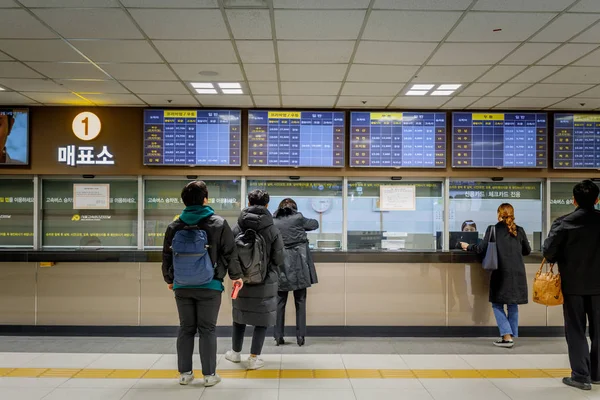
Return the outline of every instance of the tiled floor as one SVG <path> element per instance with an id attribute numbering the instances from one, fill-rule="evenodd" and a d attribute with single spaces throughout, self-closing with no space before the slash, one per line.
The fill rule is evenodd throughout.
<path id="1" fill-rule="evenodd" d="M 176 355 L 169 351 L 146 352 L 147 348 L 172 349 L 175 339 L 156 339 L 140 338 L 141 346 L 135 338 L 121 339 L 99 338 L 20 338 L 0 337 L 0 398 L 4 400 L 96 400 L 169 399 L 198 400 L 381 400 L 385 398 L 415 400 L 538 400 L 571 400 L 600 399 L 600 387 L 584 392 L 563 386 L 559 378 L 569 373 L 567 357 L 560 339 L 540 339 L 522 340 L 516 349 L 499 351 L 490 345 L 490 339 L 371 339 L 373 343 L 360 339 L 311 339 L 308 346 L 301 349 L 291 345 L 276 348 L 268 343 L 264 357 L 267 366 L 261 371 L 246 372 L 242 365 L 230 363 L 219 355 L 218 369 L 224 381 L 215 387 L 204 389 L 200 378 L 192 386 L 182 387 L 176 383 Z M 403 354 L 399 350 L 410 348 L 424 348 L 428 345 L 439 350 L 439 354 L 410 352 Z M 219 354 L 227 347 L 227 341 L 220 340 Z M 383 354 L 381 348 L 397 349 Z M 539 354 L 542 348 L 556 351 Z M 199 360 L 196 355 L 194 367 L 199 368 Z M 456 352 L 469 347 L 471 352 Z M 378 349 L 369 354 L 368 349 Z"/>

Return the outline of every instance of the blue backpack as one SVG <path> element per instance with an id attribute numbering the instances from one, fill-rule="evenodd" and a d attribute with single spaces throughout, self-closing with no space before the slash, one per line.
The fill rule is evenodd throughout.
<path id="1" fill-rule="evenodd" d="M 175 233 L 172 243 L 174 278 L 174 284 L 177 286 L 199 286 L 207 284 L 214 279 L 214 268 L 208 250 L 209 247 L 207 233 L 195 226 L 187 226 Z"/>

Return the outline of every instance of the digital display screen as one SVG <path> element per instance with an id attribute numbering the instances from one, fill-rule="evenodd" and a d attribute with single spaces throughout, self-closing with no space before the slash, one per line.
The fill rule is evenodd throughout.
<path id="1" fill-rule="evenodd" d="M 444 168 L 446 164 L 446 113 L 409 112 L 351 112 L 350 138 L 350 167 L 389 167 Z"/>
<path id="2" fill-rule="evenodd" d="M 25 109 L 0 108 L 0 166 L 17 165 L 29 165 L 29 136 L 28 119 L 29 111 Z"/>
<path id="3" fill-rule="evenodd" d="M 241 166 L 241 112 L 237 110 L 159 110 L 149 109 L 144 111 L 144 165 L 171 166 Z"/>
<path id="4" fill-rule="evenodd" d="M 488 168 L 545 168 L 547 164 L 547 113 L 480 113 L 457 112 L 453 114 L 452 155 L 452 166 L 459 168 L 479 167 Z"/>
<path id="5" fill-rule="evenodd" d="M 249 133 L 248 156 L 248 166 L 270 166 L 279 167 L 283 166 L 300 167 L 344 167 L 345 112 L 297 111 L 249 111 L 248 116 Z"/>
<path id="6" fill-rule="evenodd" d="M 554 125 L 554 168 L 559 169 L 600 169 L 600 114 L 555 114 Z"/>

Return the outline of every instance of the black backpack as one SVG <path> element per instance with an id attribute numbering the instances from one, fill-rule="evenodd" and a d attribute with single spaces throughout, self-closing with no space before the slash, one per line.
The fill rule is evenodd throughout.
<path id="1" fill-rule="evenodd" d="M 263 283 L 266 278 L 268 267 L 267 245 L 263 237 L 252 229 L 248 229 L 236 236 L 235 241 L 238 253 L 238 257 L 243 274 L 243 282 L 247 285 L 255 285 Z"/>

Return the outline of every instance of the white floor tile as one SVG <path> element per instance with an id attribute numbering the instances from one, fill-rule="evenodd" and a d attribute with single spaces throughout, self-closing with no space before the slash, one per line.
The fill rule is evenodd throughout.
<path id="1" fill-rule="evenodd" d="M 329 400 L 333 399 L 338 400 L 356 400 L 353 390 L 343 389 L 280 389 L 279 394 L 279 400 Z"/>
<path id="2" fill-rule="evenodd" d="M 132 389 L 173 389 L 181 387 L 178 382 L 176 378 L 172 379 L 141 379 L 133 385 Z M 198 380 L 200 387 L 202 384 L 202 380 Z M 194 385 L 196 382 L 194 380 Z"/>
<path id="3" fill-rule="evenodd" d="M 243 389 L 214 390 L 214 388 L 207 388 L 202 396 L 201 400 L 278 400 L 278 390 L 274 389 L 253 390 Z"/>
<path id="4" fill-rule="evenodd" d="M 241 363 L 233 363 L 227 360 L 226 360 L 224 356 L 218 361 L 217 366 L 217 370 L 245 370 L 247 366 L 247 360 L 250 355 L 242 354 L 242 359 Z M 265 363 L 264 369 L 273 369 L 278 370 L 281 366 L 281 354 L 267 354 L 260 356 Z"/>
<path id="5" fill-rule="evenodd" d="M 149 369 L 161 358 L 161 354 L 105 354 L 90 364 L 87 368 L 92 369 Z"/>
<path id="6" fill-rule="evenodd" d="M 281 379 L 279 389 L 304 389 L 308 388 L 315 389 L 352 389 L 352 385 L 349 379 Z"/>
<path id="7" fill-rule="evenodd" d="M 497 388 L 487 389 L 488 390 L 478 391 L 465 390 L 461 391 L 429 390 L 430 395 L 436 400 L 506 400 L 512 400 L 504 393 Z"/>
<path id="8" fill-rule="evenodd" d="M 41 353 L 0 353 L 0 368 L 18 368 L 33 360 L 41 355 Z"/>
<path id="9" fill-rule="evenodd" d="M 275 379 L 230 379 L 224 378 L 221 383 L 210 389 L 215 390 L 238 389 L 279 389 L 279 380 Z"/>
<path id="10" fill-rule="evenodd" d="M 284 369 L 344 369 L 345 367 L 341 355 L 305 354 L 292 354 L 294 355 L 282 354 L 281 368 Z"/>
<path id="11" fill-rule="evenodd" d="M 521 379 L 489 379 L 493 384 L 502 390 L 516 390 L 530 388 L 565 388 L 560 379 L 550 378 L 523 378 Z"/>
<path id="12" fill-rule="evenodd" d="M 57 388 L 45 397 L 44 400 L 120 400 L 128 391 L 124 389 L 110 389 L 88 388 Z"/>
<path id="13" fill-rule="evenodd" d="M 130 389 L 140 380 L 136 379 L 96 379 L 78 378 L 70 379 L 60 386 L 62 388 L 82 388 L 119 389 Z"/>
<path id="14" fill-rule="evenodd" d="M 181 388 L 169 389 L 131 389 L 121 400 L 165 400 L 169 399 L 186 400 L 199 400 L 204 390 L 202 387 L 197 388 L 179 387 Z"/>
<path id="15" fill-rule="evenodd" d="M 66 353 L 61 354 L 55 353 L 50 353 L 46 354 L 42 354 L 23 365 L 24 368 L 56 368 L 77 369 L 81 369 L 85 368 L 102 356 L 102 354 L 96 354 L 74 353 L 76 354 Z"/>
<path id="16" fill-rule="evenodd" d="M 427 390 L 434 391 L 449 391 L 462 392 L 475 391 L 480 392 L 488 390 L 494 390 L 498 388 L 490 381 L 486 379 L 482 379 L 421 379 L 420 381 Z"/>
<path id="17" fill-rule="evenodd" d="M 352 354 L 350 355 L 342 355 L 342 357 L 344 364 L 347 369 L 408 369 L 407 365 L 399 355 L 372 355 Z"/>
<path id="18" fill-rule="evenodd" d="M 390 399 L 425 400 L 432 400 L 432 398 L 428 391 L 424 389 L 355 389 L 355 395 L 357 400 L 379 400 Z"/>
<path id="19" fill-rule="evenodd" d="M 567 354 L 533 354 L 531 355 L 520 355 L 520 357 L 524 359 L 536 368 L 555 369 L 570 369 L 569 359 Z"/>
<path id="20" fill-rule="evenodd" d="M 423 389 L 424 387 L 419 379 L 351 379 L 351 383 L 354 389 L 372 389 L 376 388 L 387 389 Z"/>
<path id="21" fill-rule="evenodd" d="M 54 388 L 58 387 L 66 382 L 70 378 L 8 378 L 4 377 L 0 379 L 0 387 L 10 387 L 33 388 Z"/>
<path id="22" fill-rule="evenodd" d="M 22 400 L 40 400 L 54 389 L 50 388 L 0 388 L 0 399 L 7 400 L 11 400 L 15 399 Z"/>
<path id="23" fill-rule="evenodd" d="M 414 369 L 418 370 L 423 369 L 473 369 L 464 359 L 457 355 L 402 355 L 401 357 L 410 369 Z"/>
<path id="24" fill-rule="evenodd" d="M 461 357 L 471 366 L 476 369 L 528 369 L 535 368 L 532 364 L 520 356 L 518 355 L 489 355 L 462 355 Z"/>
<path id="25" fill-rule="evenodd" d="M 545 388 L 541 388 L 525 388 L 506 390 L 502 391 L 514 400 L 566 400 L 564 399 L 573 400 L 587 400 L 586 392 L 581 391 L 567 387 L 559 388 L 551 387 Z"/>

